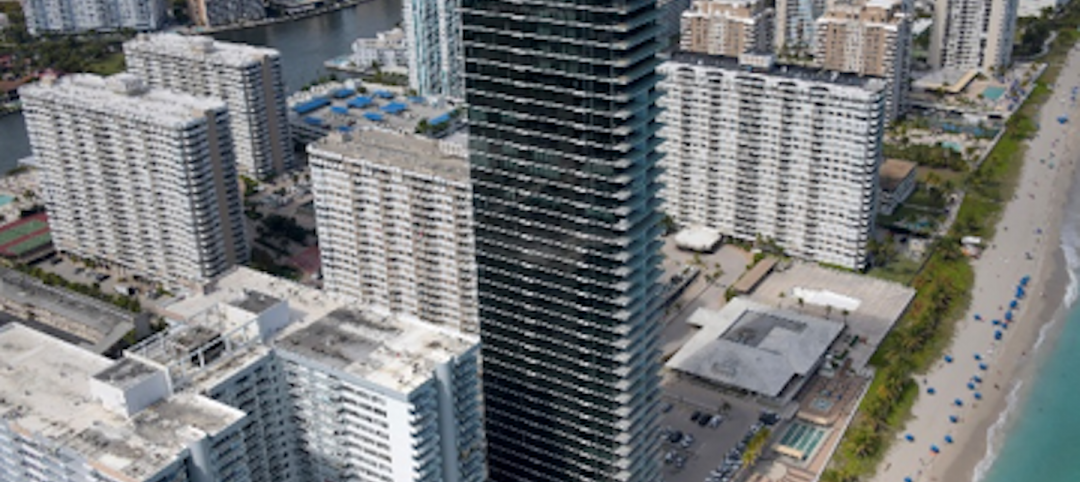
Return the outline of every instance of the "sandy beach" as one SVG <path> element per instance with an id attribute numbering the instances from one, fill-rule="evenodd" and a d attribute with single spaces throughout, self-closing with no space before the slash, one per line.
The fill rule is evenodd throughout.
<path id="1" fill-rule="evenodd" d="M 875 476 L 874 482 L 901 482 L 909 477 L 916 482 L 966 482 L 987 469 L 987 433 L 994 427 L 992 452 L 1000 446 L 999 418 L 1007 406 L 1008 397 L 1017 397 L 1031 371 L 1028 363 L 1042 327 L 1052 320 L 1060 306 L 1069 280 L 1060 246 L 1059 229 L 1066 200 L 1080 152 L 1080 108 L 1070 102 L 1072 88 L 1080 82 L 1080 47 L 1074 48 L 1038 118 L 1040 129 L 1035 139 L 1030 140 L 1015 197 L 1006 207 L 994 238 L 980 259 L 973 261 L 975 280 L 970 311 L 957 323 L 955 337 L 947 353 L 953 362 L 939 361 L 925 377 L 919 377 L 920 394 L 906 428 L 901 431 Z M 1022 276 L 1032 277 L 1001 341 L 995 341 L 993 320 L 1004 320 Z M 1070 122 L 1060 125 L 1057 117 L 1068 115 Z M 932 452 L 931 445 L 938 447 L 939 453 Z M 915 441 L 906 440 L 909 433 Z"/>

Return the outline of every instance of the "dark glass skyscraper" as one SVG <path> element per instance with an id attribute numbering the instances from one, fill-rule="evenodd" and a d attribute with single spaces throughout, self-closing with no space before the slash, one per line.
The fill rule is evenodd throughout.
<path id="1" fill-rule="evenodd" d="M 479 280 L 484 386 L 492 481 L 655 481 L 661 479 L 656 454 L 656 421 L 658 416 L 659 252 L 657 81 L 658 24 L 655 0 L 462 0 L 463 28 Z"/>

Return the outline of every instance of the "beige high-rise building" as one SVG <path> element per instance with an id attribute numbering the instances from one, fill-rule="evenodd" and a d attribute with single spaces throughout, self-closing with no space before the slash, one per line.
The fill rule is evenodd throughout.
<path id="1" fill-rule="evenodd" d="M 695 0 L 690 9 L 684 12 L 681 19 L 681 50 L 715 55 L 736 56 L 748 52 L 771 48 L 772 40 L 774 11 L 759 0 Z"/>
<path id="2" fill-rule="evenodd" d="M 1007 66 L 1011 63 L 1011 50 L 1016 31 L 1018 0 L 940 0 L 935 3 L 934 20 L 929 53 L 929 62 L 932 67 L 966 71 L 974 69 L 989 71 Z"/>
<path id="3" fill-rule="evenodd" d="M 891 120 L 903 114 L 907 110 L 911 70 L 911 17 L 904 12 L 902 0 L 835 0 L 817 21 L 815 61 L 820 67 L 829 70 L 886 78 L 886 119 Z"/>

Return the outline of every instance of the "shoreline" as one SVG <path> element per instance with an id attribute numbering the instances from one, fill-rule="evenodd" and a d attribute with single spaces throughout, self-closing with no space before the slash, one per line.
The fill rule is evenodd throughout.
<path id="1" fill-rule="evenodd" d="M 299 13 L 237 24 L 224 25 L 213 27 L 185 27 L 178 30 L 178 32 L 187 35 L 212 35 L 220 33 L 244 30 L 289 22 L 318 16 L 353 7 L 373 1 L 374 0 L 343 0 L 343 1 Z"/>
<path id="2" fill-rule="evenodd" d="M 963 319 L 956 321 L 956 332 L 946 352 L 954 357 L 954 362 L 939 361 L 924 375 L 917 377 L 920 393 L 904 429 L 900 431 L 871 481 L 881 482 L 903 480 L 907 477 L 916 482 L 966 482 L 972 479 L 976 468 L 987 456 L 988 433 L 994 429 L 993 451 L 1000 450 L 1002 437 L 1012 425 L 1012 419 L 1002 425 L 997 422 L 1006 409 L 1015 410 L 1017 403 L 1010 407 L 1008 397 L 1018 382 L 1021 401 L 1030 389 L 1038 354 L 1031 351 L 1046 323 L 1067 314 L 1062 307 L 1070 279 L 1061 245 L 1060 233 L 1068 195 L 1080 157 L 1080 129 L 1073 123 L 1059 124 L 1056 119 L 1065 110 L 1074 115 L 1078 109 L 1068 107 L 1072 85 L 1080 76 L 1080 46 L 1073 46 L 1047 100 L 1038 112 L 1039 132 L 1025 143 L 1026 149 L 1015 195 L 1005 206 L 992 245 L 985 250 L 981 259 L 971 261 L 976 280 L 971 293 L 971 303 Z M 994 341 L 993 332 L 1002 328 L 991 325 L 991 320 L 1002 319 L 1017 283 L 1025 274 L 1031 276 L 1027 295 L 1014 313 L 1016 321 L 1003 331 L 1003 341 Z M 905 440 L 907 433 L 914 437 L 913 443 Z M 960 417 L 958 423 L 952 423 L 950 416 Z M 932 454 L 931 444 L 941 450 Z M 976 313 L 986 318 L 976 322 Z M 982 381 L 974 381 L 976 374 Z"/>

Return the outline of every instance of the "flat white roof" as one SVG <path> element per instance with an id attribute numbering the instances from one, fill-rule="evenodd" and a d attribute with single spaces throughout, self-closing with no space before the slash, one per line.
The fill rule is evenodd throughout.
<path id="1" fill-rule="evenodd" d="M 677 246 L 685 249 L 689 249 L 697 251 L 706 251 L 716 246 L 720 241 L 722 237 L 721 233 L 717 230 L 702 226 L 692 226 L 679 231 L 675 236 L 675 241 Z"/>
<path id="2" fill-rule="evenodd" d="M 89 383 L 91 376 L 116 370 L 113 361 L 16 323 L 0 327 L 0 416 L 14 430 L 46 437 L 82 455 L 96 469 L 140 480 L 154 474 L 181 454 L 191 442 L 229 427 L 245 416 L 242 412 L 202 396 L 191 394 L 174 395 L 145 409 L 129 419 L 108 410 L 92 398 Z"/>
<path id="3" fill-rule="evenodd" d="M 40 99 L 45 102 L 44 109 L 62 108 L 105 113 L 111 116 L 122 117 L 142 123 L 172 127 L 178 127 L 205 120 L 206 112 L 226 110 L 226 106 L 223 100 L 206 97 L 198 97 L 176 91 L 147 87 L 138 76 L 123 73 L 107 77 L 90 74 L 75 74 L 56 79 L 40 81 L 20 87 L 20 95 L 25 99 Z"/>
<path id="4" fill-rule="evenodd" d="M 217 41 L 208 36 L 192 36 L 173 33 L 159 33 L 157 34 L 141 34 L 123 44 L 125 51 L 144 52 L 206 62 L 210 64 L 240 67 L 263 62 L 266 57 L 280 57 L 279 51 L 271 48 L 253 46 L 245 44 Z"/>
<path id="5" fill-rule="evenodd" d="M 739 297 L 732 300 L 718 312 L 701 308 L 690 317 L 703 326 L 665 366 L 669 368 L 708 380 L 772 397 L 778 396 L 795 376 L 807 376 L 845 327 L 842 323 L 775 308 Z"/>

